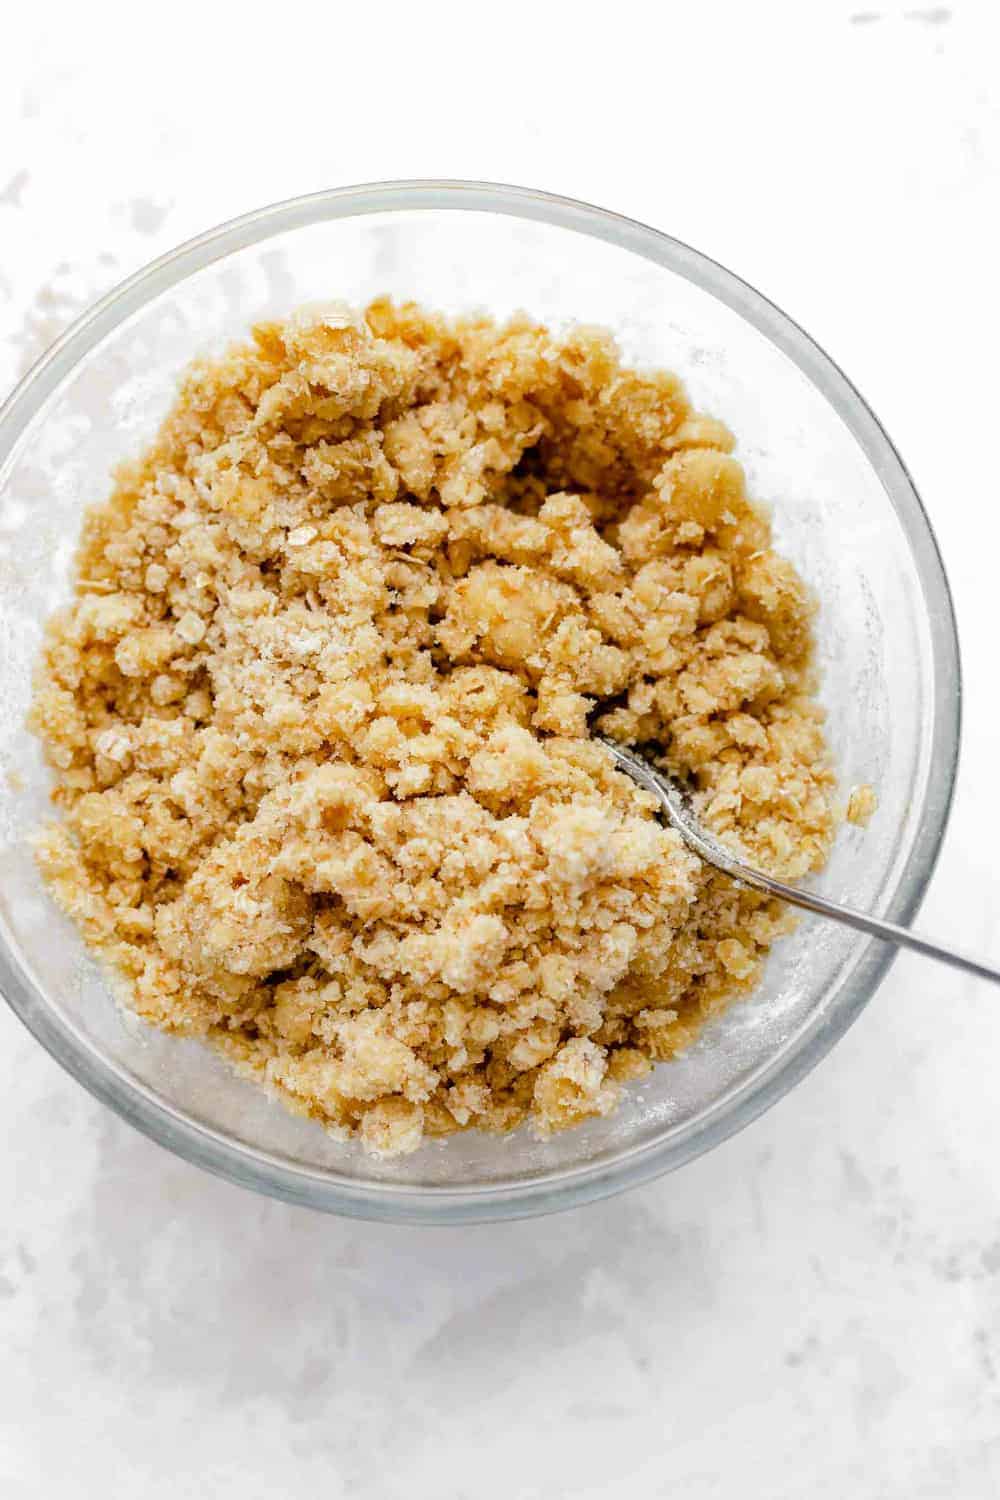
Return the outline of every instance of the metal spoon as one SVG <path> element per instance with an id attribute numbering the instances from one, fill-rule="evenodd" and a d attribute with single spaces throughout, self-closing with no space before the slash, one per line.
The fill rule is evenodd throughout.
<path id="1" fill-rule="evenodd" d="M 657 797 L 669 823 L 704 861 L 741 884 L 851 927 L 886 942 L 914 951 L 1000 984 L 1000 968 L 919 936 L 905 928 L 824 898 L 811 891 L 789 885 L 747 864 L 701 824 L 685 792 L 667 777 L 654 769 L 636 753 L 600 736 L 620 770 L 637 784 Z"/>

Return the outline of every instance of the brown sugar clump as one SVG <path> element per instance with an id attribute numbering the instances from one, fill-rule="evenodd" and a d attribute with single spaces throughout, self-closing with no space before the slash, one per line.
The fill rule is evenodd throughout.
<path id="1" fill-rule="evenodd" d="M 812 602 L 793 568 L 771 550 L 768 517 L 749 497 L 725 427 L 692 409 L 676 377 L 623 370 L 609 335 L 582 327 L 559 339 L 526 319 L 452 321 L 380 300 L 360 314 L 328 306 L 254 329 L 253 342 L 191 369 L 154 444 L 85 518 L 74 601 L 51 622 L 31 720 L 55 769 L 59 820 L 39 837 L 39 861 L 58 899 L 126 983 L 133 1007 L 156 1026 L 204 1037 L 299 1110 L 385 1154 L 463 1127 L 507 1131 L 529 1118 L 542 1133 L 612 1110 L 622 1082 L 686 1047 L 707 1018 L 756 984 L 764 954 L 787 923 L 781 908 L 705 869 L 655 817 L 652 800 L 617 772 L 589 729 L 658 750 L 663 765 L 692 784 L 705 819 L 766 869 L 793 879 L 821 866 L 832 838 L 834 789 L 810 667 Z"/>

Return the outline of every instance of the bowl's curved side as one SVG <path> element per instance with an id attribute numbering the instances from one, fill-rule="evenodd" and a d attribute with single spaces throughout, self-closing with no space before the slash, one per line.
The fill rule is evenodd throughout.
<path id="1" fill-rule="evenodd" d="M 883 914 L 895 922 L 908 923 L 920 904 L 940 850 L 953 792 L 959 747 L 961 707 L 959 650 L 952 601 L 937 543 L 911 478 L 877 418 L 844 373 L 792 320 L 740 278 L 683 243 L 644 225 L 580 202 L 535 190 L 476 182 L 425 181 L 372 184 L 332 190 L 282 202 L 231 221 L 186 243 L 135 274 L 81 317 L 32 368 L 0 410 L 0 482 L 30 427 L 70 372 L 109 334 L 171 286 L 240 249 L 317 221 L 402 210 L 458 209 L 532 219 L 602 240 L 679 274 L 738 314 L 789 359 L 838 414 L 881 482 L 904 531 L 927 609 L 934 686 L 928 752 L 933 774 L 914 838 Z M 21 1020 L 49 1052 L 93 1094 L 144 1133 L 187 1159 L 234 1182 L 319 1209 L 364 1217 L 422 1222 L 458 1222 L 530 1215 L 613 1194 L 682 1164 L 727 1138 L 769 1107 L 812 1068 L 854 1021 L 893 961 L 895 950 L 871 941 L 862 944 L 827 1005 L 782 1052 L 696 1119 L 667 1130 L 654 1142 L 620 1151 L 613 1159 L 576 1166 L 528 1181 L 463 1187 L 363 1184 L 232 1140 L 174 1109 L 104 1056 L 70 1021 L 51 1010 L 18 952 L 0 947 L 0 988 Z"/>

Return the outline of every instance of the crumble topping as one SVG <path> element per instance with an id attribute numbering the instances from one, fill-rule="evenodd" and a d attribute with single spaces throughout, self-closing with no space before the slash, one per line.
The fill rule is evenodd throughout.
<path id="1" fill-rule="evenodd" d="M 676 376 L 623 369 L 609 334 L 582 326 L 559 338 L 526 318 L 454 320 L 380 299 L 359 314 L 339 305 L 307 308 L 217 360 L 194 364 L 154 444 L 85 515 L 74 601 L 50 622 L 31 720 L 56 771 L 57 821 L 38 837 L 38 859 L 58 899 L 121 980 L 130 1005 L 155 1026 L 204 1038 L 297 1109 L 387 1155 L 462 1127 L 506 1131 L 529 1119 L 543 1134 L 613 1109 L 621 1084 L 687 1047 L 707 1019 L 756 984 L 769 945 L 789 924 L 780 906 L 706 869 L 654 815 L 654 800 L 617 772 L 591 730 L 656 751 L 660 764 L 691 783 L 706 822 L 768 871 L 793 879 L 822 866 L 832 837 L 834 787 L 810 665 L 812 601 L 792 566 L 772 550 L 767 512 L 751 500 L 726 427 L 692 408 Z"/>

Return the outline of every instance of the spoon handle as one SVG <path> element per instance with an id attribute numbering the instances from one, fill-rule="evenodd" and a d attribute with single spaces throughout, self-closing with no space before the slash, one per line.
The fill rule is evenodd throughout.
<path id="1" fill-rule="evenodd" d="M 738 872 L 732 872 L 742 883 L 799 907 L 849 926 L 881 940 L 914 951 L 985 979 L 1000 983 L 1000 967 L 923 937 L 906 928 L 829 900 L 810 891 L 789 885 L 741 863 Z"/>
<path id="2" fill-rule="evenodd" d="M 883 941 L 914 951 L 995 983 L 1000 983 L 1000 967 L 923 937 L 906 928 L 829 900 L 811 891 L 787 884 L 746 863 L 699 823 L 684 793 L 633 751 L 602 737 L 601 741 L 610 753 L 616 767 L 637 784 L 657 797 L 669 823 L 705 862 L 743 885 L 853 928 Z"/>

